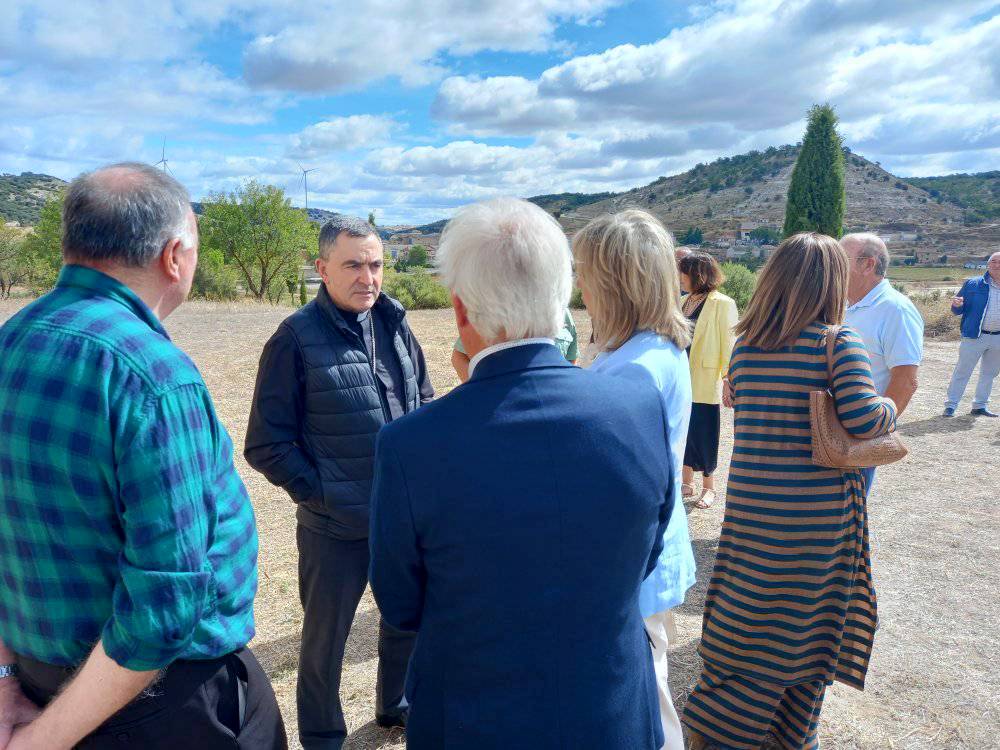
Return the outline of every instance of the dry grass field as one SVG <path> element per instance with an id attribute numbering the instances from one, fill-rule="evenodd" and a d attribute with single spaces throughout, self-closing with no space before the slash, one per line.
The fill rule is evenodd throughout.
<path id="1" fill-rule="evenodd" d="M 944 389 L 957 353 L 957 342 L 928 342 L 921 388 L 900 426 L 912 454 L 903 462 L 879 471 L 870 507 L 875 576 L 881 622 L 865 693 L 836 684 L 828 691 L 821 728 L 823 750 L 946 750 L 1000 748 L 1000 670 L 996 667 L 1000 643 L 1000 420 L 972 419 L 965 400 L 956 419 L 939 418 Z M 301 613 L 297 597 L 294 508 L 283 492 L 269 485 L 237 455 L 236 463 L 251 493 L 260 531 L 260 588 L 256 606 L 258 632 L 253 646 L 273 680 L 295 748 L 294 692 Z M 259 353 L 264 342 L 290 309 L 240 304 L 199 303 L 187 303 L 166 322 L 174 340 L 196 360 L 213 395 L 219 413 L 238 448 L 242 446 Z M 402 733 L 379 730 L 373 722 L 377 611 L 369 593 L 359 607 L 347 653 L 342 693 L 351 733 L 346 748 L 404 748 Z M 723 512 L 722 502 L 710 510 L 688 509 L 699 567 L 698 584 L 675 614 L 680 634 L 671 656 L 672 684 L 679 709 L 698 673 L 697 645 L 705 587 L 710 573 Z M 426 352 L 434 384 L 441 395 L 457 384 L 448 362 L 455 328 L 449 311 L 416 311 L 408 316 Z M 725 469 L 731 442 L 731 417 L 724 415 L 720 486 L 725 486 Z M 0 302 L 0 323 L 25 303 Z M 589 322 L 578 313 L 581 341 L 589 339 Z M 531 748 L 530 737 L 517 746 Z"/>

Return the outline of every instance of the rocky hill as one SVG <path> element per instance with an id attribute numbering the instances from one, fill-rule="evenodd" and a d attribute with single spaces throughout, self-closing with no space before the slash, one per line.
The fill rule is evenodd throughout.
<path id="1" fill-rule="evenodd" d="M 789 178 L 798 152 L 797 146 L 781 146 L 717 160 L 623 193 L 566 193 L 542 195 L 527 198 L 556 216 L 570 235 L 595 216 L 635 206 L 657 215 L 675 234 L 681 235 L 690 227 L 700 228 L 706 241 L 720 243 L 735 240 L 755 226 L 782 227 Z M 943 254 L 952 258 L 981 256 L 1000 247 L 1000 172 L 900 179 L 856 153 L 846 152 L 847 230 L 873 230 L 888 238 L 892 253 L 899 255 L 916 255 L 920 261 L 938 261 Z M 18 176 L 0 173 L 0 218 L 33 226 L 44 201 L 67 183 L 54 177 L 26 172 Z M 401 234 L 418 234 L 433 238 L 440 234 L 446 220 L 416 227 L 379 230 L 387 241 Z M 321 223 L 335 216 L 335 212 L 310 207 L 309 219 Z"/>
<path id="2" fill-rule="evenodd" d="M 701 229 L 707 242 L 737 238 L 739 231 L 758 226 L 782 227 L 787 190 L 798 149 L 791 145 L 717 160 L 672 177 L 662 177 L 651 184 L 562 213 L 558 218 L 570 235 L 593 217 L 628 207 L 642 208 L 656 215 L 677 235 L 691 226 Z M 916 252 L 922 261 L 948 254 L 953 256 L 978 255 L 1000 242 L 1000 223 L 971 220 L 967 210 L 940 188 L 935 195 L 911 182 L 897 177 L 859 155 L 847 152 L 845 162 L 847 204 L 844 227 L 849 231 L 870 230 L 887 237 L 893 254 L 908 255 Z"/>
<path id="3" fill-rule="evenodd" d="M 17 222 L 23 226 L 34 225 L 38 220 L 42 206 L 51 197 L 58 194 L 66 185 L 65 181 L 48 175 L 25 172 L 18 175 L 0 173 L 0 219 L 7 222 Z"/>

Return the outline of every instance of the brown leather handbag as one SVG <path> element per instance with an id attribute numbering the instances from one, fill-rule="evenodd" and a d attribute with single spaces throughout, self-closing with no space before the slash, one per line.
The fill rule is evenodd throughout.
<path id="1" fill-rule="evenodd" d="M 842 469 L 854 469 L 886 465 L 900 460 L 907 455 L 908 450 L 895 432 L 872 438 L 859 438 L 852 435 L 845 429 L 838 416 L 835 401 L 831 391 L 833 384 L 833 352 L 841 326 L 829 326 L 826 335 L 826 348 L 828 389 L 810 392 L 810 415 L 812 446 L 812 463 L 824 467 Z"/>

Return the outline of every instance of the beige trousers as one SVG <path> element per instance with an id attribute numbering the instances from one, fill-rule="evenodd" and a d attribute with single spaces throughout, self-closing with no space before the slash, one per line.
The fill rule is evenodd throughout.
<path id="1" fill-rule="evenodd" d="M 671 638 L 677 637 L 672 614 L 669 610 L 652 615 L 644 620 L 646 629 L 651 641 L 661 720 L 665 741 L 662 750 L 684 750 L 684 744 L 681 724 L 673 705 L 668 680 L 668 643 Z"/>

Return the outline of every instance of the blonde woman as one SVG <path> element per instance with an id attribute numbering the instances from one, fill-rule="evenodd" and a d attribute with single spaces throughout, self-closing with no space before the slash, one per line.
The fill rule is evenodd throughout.
<path id="1" fill-rule="evenodd" d="M 717 467 L 721 420 L 720 411 L 723 378 L 727 370 L 735 338 L 734 329 L 738 319 L 737 307 L 732 299 L 718 291 L 725 279 L 718 262 L 708 253 L 691 252 L 679 261 L 681 290 L 687 292 L 682 307 L 684 314 L 694 325 L 693 340 L 688 352 L 692 379 L 693 405 L 684 458 L 682 494 L 685 499 L 695 497 L 694 474 L 699 471 L 703 476 L 702 491 L 694 506 L 704 509 L 711 507 L 716 499 L 714 473 Z"/>
<path id="2" fill-rule="evenodd" d="M 691 747 L 760 748 L 773 741 L 786 750 L 817 749 L 819 716 L 826 687 L 835 680 L 862 689 L 876 625 L 876 600 L 871 578 L 864 484 L 860 471 L 823 468 L 811 462 L 809 392 L 828 388 L 826 338 L 837 330 L 829 385 L 843 426 L 856 437 L 873 437 L 893 431 L 897 411 L 892 401 L 877 396 L 863 342 L 853 330 L 841 327 L 847 300 L 848 259 L 836 239 L 810 232 L 785 239 L 763 268 L 756 290 L 736 330 L 738 337 L 728 372 L 734 390 L 735 440 L 729 475 L 724 522 L 705 605 L 700 653 L 704 669 L 684 710 L 684 724 L 693 732 Z"/>
<path id="3" fill-rule="evenodd" d="M 685 350 L 690 341 L 690 326 L 680 311 L 677 275 L 672 237 L 652 215 L 635 209 L 594 219 L 574 237 L 573 250 L 582 297 L 592 319 L 595 345 L 599 353 L 590 369 L 622 377 L 624 391 L 632 387 L 628 381 L 652 384 L 659 392 L 668 417 L 669 442 L 664 455 L 670 461 L 675 493 L 680 491 L 680 477 L 691 399 L 690 377 Z M 664 546 L 655 569 L 643 582 L 640 592 L 640 610 L 644 617 L 653 652 L 666 749 L 683 750 L 683 739 L 679 719 L 673 706 L 667 678 L 667 644 L 672 625 L 669 609 L 683 603 L 685 592 L 695 583 L 695 563 L 683 506 L 676 506 L 664 535 Z"/>

